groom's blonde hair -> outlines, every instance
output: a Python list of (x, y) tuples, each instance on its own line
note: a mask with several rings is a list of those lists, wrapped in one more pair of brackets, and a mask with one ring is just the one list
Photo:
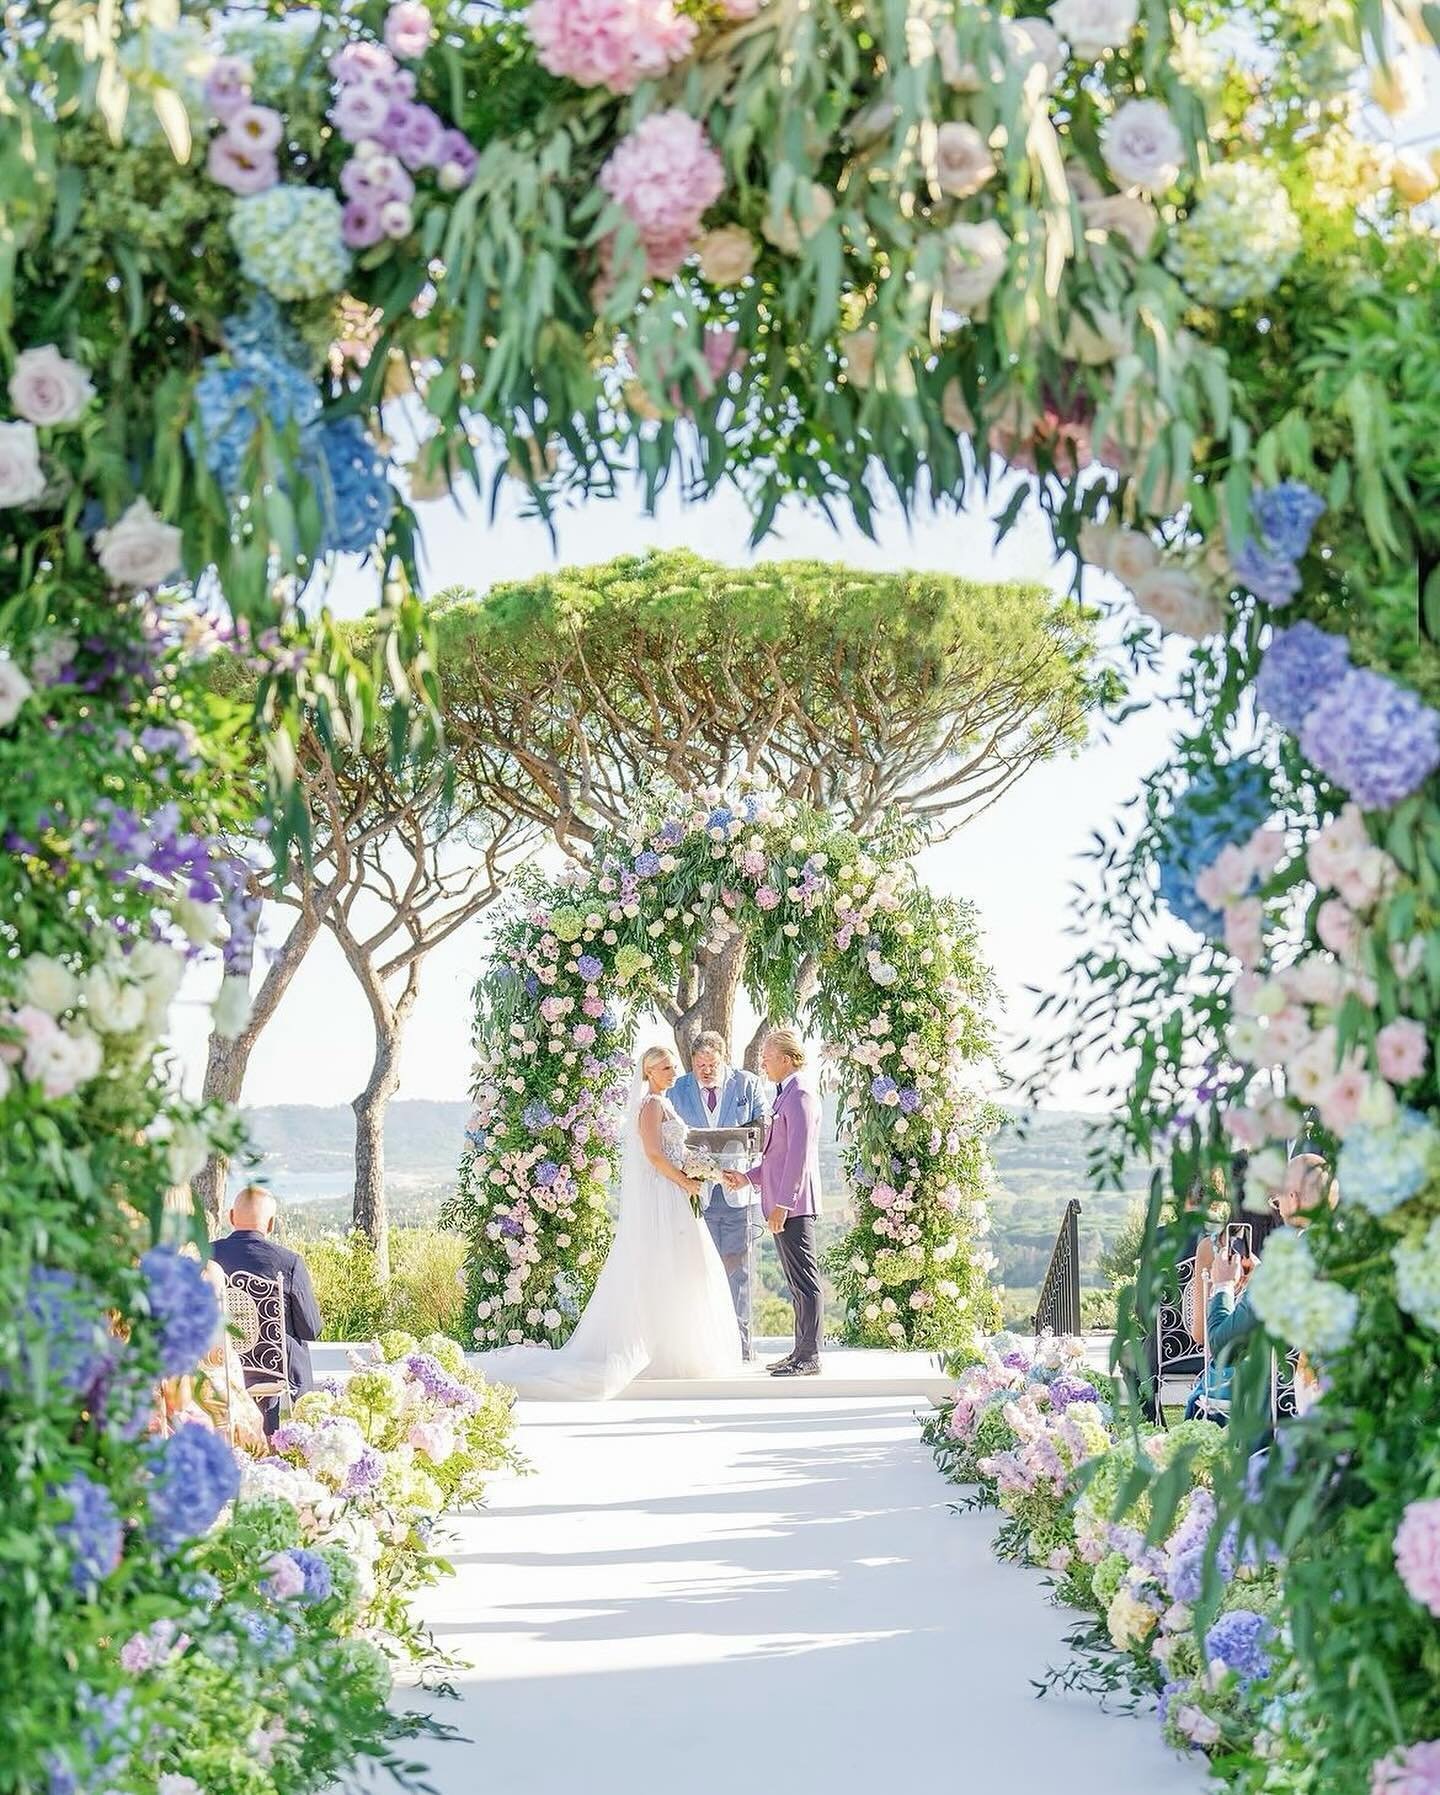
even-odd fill
[(806, 1063), (806, 1050), (800, 1037), (796, 1031), (787, 1027), (770, 1029), (766, 1038), (798, 1068)]

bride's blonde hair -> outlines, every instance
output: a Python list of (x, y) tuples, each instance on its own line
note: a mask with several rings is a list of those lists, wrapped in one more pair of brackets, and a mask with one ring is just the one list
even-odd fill
[(652, 1065), (662, 1058), (668, 1060), (671, 1064), (675, 1064), (675, 1056), (670, 1049), (661, 1044), (655, 1044), (645, 1050), (641, 1058), (640, 1069), (643, 1077), (648, 1078), (648, 1074)]

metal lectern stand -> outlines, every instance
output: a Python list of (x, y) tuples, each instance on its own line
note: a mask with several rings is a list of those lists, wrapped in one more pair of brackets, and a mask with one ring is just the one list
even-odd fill
[[(687, 1133), (687, 1148), (695, 1152), (710, 1154), (722, 1168), (737, 1170), (751, 1168), (758, 1163), (763, 1149), (765, 1129), (763, 1124), (747, 1123), (714, 1128), (690, 1129)], [(746, 1363), (755, 1358), (753, 1331), (754, 1323), (755, 1227), (746, 1219), (746, 1313), (744, 1317), (743, 1336), (746, 1343), (743, 1354)]]

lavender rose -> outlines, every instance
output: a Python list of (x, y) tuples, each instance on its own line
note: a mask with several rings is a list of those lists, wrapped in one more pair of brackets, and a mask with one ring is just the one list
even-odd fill
[(181, 558), (182, 532), (157, 517), (147, 501), (142, 498), (134, 501), (115, 524), (96, 533), (94, 540), (101, 567), (115, 584), (139, 589), (156, 586), (178, 571)]
[(85, 370), (78, 364), (62, 356), (53, 344), (26, 349), (18, 357), (9, 382), (9, 392), (12, 403), (21, 417), (38, 426), (53, 426), (75, 422), (82, 416), (94, 394), (94, 388)]

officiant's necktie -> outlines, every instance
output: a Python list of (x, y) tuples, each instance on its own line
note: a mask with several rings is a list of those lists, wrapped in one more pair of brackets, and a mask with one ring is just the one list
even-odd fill
[(718, 1098), (718, 1093), (715, 1087), (707, 1087), (705, 1093), (707, 1106), (712, 1113), (716, 1110)]

